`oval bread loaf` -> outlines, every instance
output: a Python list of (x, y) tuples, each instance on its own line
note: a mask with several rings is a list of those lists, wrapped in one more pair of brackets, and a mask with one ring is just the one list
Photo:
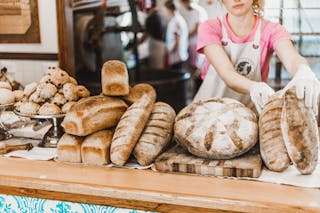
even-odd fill
[(123, 115), (120, 120), (116, 128), (115, 133), (112, 140), (111, 149), (111, 161), (115, 164), (121, 166), (125, 164), (134, 148), (148, 120), (150, 114), (152, 110), (155, 99), (150, 98), (148, 95), (144, 95), (143, 97), (129, 107), (127, 111)]
[(212, 98), (206, 100), (195, 102), (180, 111), (175, 120), (174, 131), (174, 137), (176, 141), (186, 148), (193, 154), (200, 157), (214, 159), (229, 159), (240, 155), (246, 152), (256, 144), (258, 135), (258, 128), (256, 115), (248, 108), (241, 103), (235, 100), (227, 98), (218, 99)]
[(144, 165), (143, 166), (151, 164), (171, 140), (174, 120), (176, 115), (174, 109), (169, 105), (165, 103), (161, 102), (154, 103), (153, 109), (146, 125), (134, 149), (134, 155), (140, 165)]
[(82, 99), (73, 105), (67, 113), (61, 125), (62, 125), (67, 133), (80, 136), (85, 136), (97, 131), (115, 126), (116, 126), (124, 112), (125, 112), (127, 108), (127, 104), (123, 100), (116, 98), (99, 95), (100, 96), (93, 96), (86, 98)]
[(284, 171), (289, 165), (291, 161), (288, 155), (283, 138), (281, 130), (281, 118), (283, 102), (283, 98), (281, 97), (279, 92), (278, 92), (272, 96), (264, 107), (259, 119), (259, 128), (260, 146), (260, 150), (261, 156), (264, 162), (268, 169), (279, 172)]
[(286, 91), (284, 98), (285, 98), (282, 113), (282, 120), (281, 124), (282, 132), (285, 143), (289, 156), (293, 163), (295, 167), (299, 170), (301, 174), (311, 174), (315, 169), (317, 165), (318, 158), (319, 136), (316, 119), (312, 109), (305, 106), (304, 99), (297, 99), (295, 88), (293, 88)]

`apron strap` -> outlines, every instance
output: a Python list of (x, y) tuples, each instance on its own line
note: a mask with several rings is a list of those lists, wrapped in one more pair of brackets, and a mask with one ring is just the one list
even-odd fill
[(223, 22), (223, 18), (222, 17), (220, 18), (219, 19), (221, 23), (222, 31), (222, 38), (221, 42), (223, 46), (227, 46), (228, 42), (228, 37), (226, 29), (224, 26)]
[(253, 43), (253, 47), (254, 49), (258, 49), (260, 45), (261, 29), (261, 20), (262, 19), (258, 18), (258, 24), (257, 29), (255, 33)]

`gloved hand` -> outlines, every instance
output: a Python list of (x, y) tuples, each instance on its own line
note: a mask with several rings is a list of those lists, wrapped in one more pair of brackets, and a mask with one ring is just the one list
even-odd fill
[(313, 111), (317, 114), (318, 114), (318, 102), (320, 91), (320, 83), (319, 81), (308, 65), (304, 64), (301, 64), (298, 68), (298, 70), (292, 79), (284, 89), (284, 92), (289, 89), (295, 86), (296, 88), (296, 94), (298, 99), (304, 99), (306, 107), (312, 107)]
[(272, 95), (275, 93), (273, 89), (265, 83), (263, 82), (255, 82), (249, 89), (251, 99), (255, 106), (258, 113), (261, 114), (262, 109)]

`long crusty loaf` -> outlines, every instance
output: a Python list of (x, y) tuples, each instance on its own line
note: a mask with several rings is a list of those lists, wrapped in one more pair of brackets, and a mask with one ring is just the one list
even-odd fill
[(123, 62), (116, 60), (110, 60), (105, 63), (104, 64), (102, 68), (101, 75), (102, 91), (104, 95), (113, 96), (121, 96), (129, 94), (129, 81), (128, 72), (126, 66)]
[(129, 107), (127, 111), (122, 116), (119, 123), (116, 128), (115, 133), (112, 140), (111, 149), (111, 160), (114, 164), (122, 166), (126, 163), (143, 130), (151, 112), (154, 104), (155, 100), (151, 98), (147, 95), (144, 95), (143, 97)]
[(81, 163), (81, 144), (83, 140), (83, 137), (80, 137), (72, 135), (65, 133), (60, 139), (58, 143), (57, 150), (57, 154), (58, 160), (64, 162)]
[(99, 131), (87, 136), (84, 140), (81, 146), (81, 154), (82, 162), (86, 164), (93, 165), (100, 165), (109, 164), (110, 162), (110, 147), (114, 131), (112, 130), (101, 130)]
[(259, 121), (259, 126), (260, 148), (261, 156), (264, 162), (268, 169), (279, 172), (284, 171), (289, 165), (291, 161), (288, 155), (283, 138), (281, 130), (281, 118), (283, 102), (283, 98), (281, 97), (279, 92), (272, 96), (269, 100), (265, 106), (260, 116)]
[(97, 96), (93, 96), (86, 98), (81, 99), (81, 100), (73, 105), (66, 115), (61, 125), (62, 125), (67, 133), (80, 136), (85, 136), (102, 129), (108, 128), (116, 126), (121, 117), (127, 108), (127, 104), (123, 100), (116, 98), (101, 95)]
[(172, 136), (172, 132), (174, 120), (176, 115), (174, 109), (169, 105), (165, 103), (161, 102), (156, 102), (154, 106), (148, 121), (134, 149), (134, 155), (140, 165), (147, 165), (151, 164), (154, 160), (160, 153), (163, 149), (170, 141)]
[(299, 100), (296, 96), (295, 88), (286, 91), (284, 104), (282, 114), (282, 120), (281, 124), (282, 132), (286, 147), (290, 158), (295, 166), (300, 172), (302, 174), (311, 174), (315, 169), (317, 165), (318, 156), (319, 136), (318, 132), (317, 123), (315, 116), (311, 108), (306, 107), (303, 99)]
[(228, 98), (224, 98), (218, 99), (213, 98), (202, 101), (195, 102), (181, 110), (176, 117), (174, 127), (174, 134), (175, 140), (183, 146), (188, 149), (189, 152), (200, 157), (214, 159), (229, 159), (240, 155), (248, 151), (256, 144), (258, 137), (258, 127), (256, 115), (248, 108), (238, 101)]
[(152, 98), (156, 99), (156, 92), (154, 88), (149, 84), (143, 83), (139, 83), (141, 84), (137, 84), (130, 88), (129, 93), (129, 94), (123, 97), (126, 102), (131, 105), (132, 104), (137, 101), (145, 94), (149, 94)]

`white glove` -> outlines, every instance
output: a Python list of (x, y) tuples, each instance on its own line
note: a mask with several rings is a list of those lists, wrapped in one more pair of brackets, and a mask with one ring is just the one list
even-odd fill
[(255, 106), (258, 113), (261, 114), (261, 112), (264, 106), (272, 95), (275, 93), (273, 89), (265, 83), (263, 82), (255, 82), (249, 89), (251, 99)]
[(289, 89), (295, 86), (296, 88), (296, 94), (298, 99), (305, 99), (305, 103), (306, 107), (312, 107), (315, 114), (318, 114), (318, 102), (320, 91), (320, 83), (310, 68), (310, 67), (304, 64), (301, 64), (298, 68), (298, 70), (292, 79), (284, 89), (284, 92)]

